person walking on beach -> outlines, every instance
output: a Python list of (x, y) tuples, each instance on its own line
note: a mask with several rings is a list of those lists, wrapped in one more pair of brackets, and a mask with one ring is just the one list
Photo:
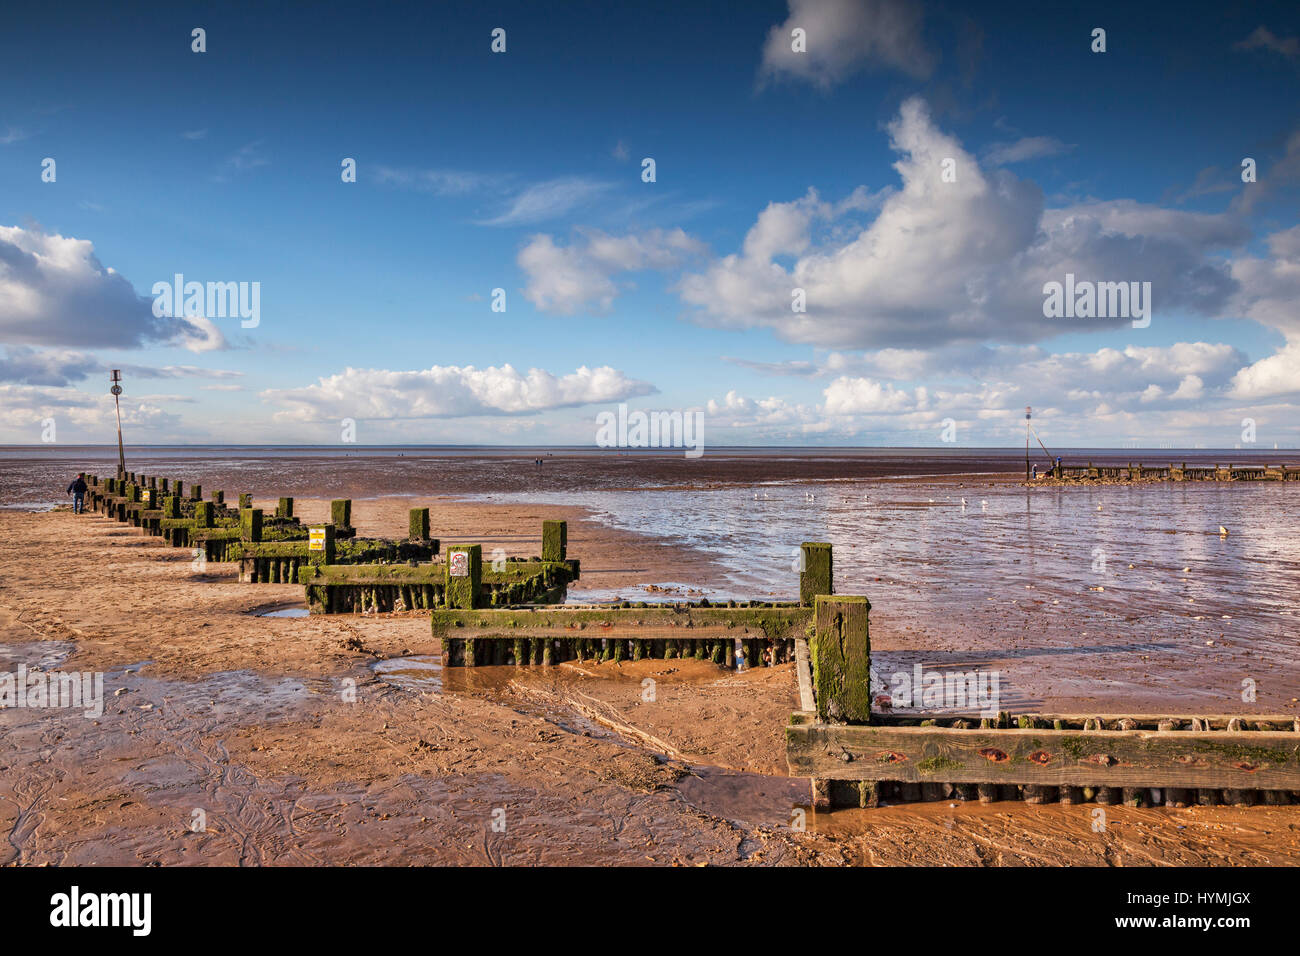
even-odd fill
[(88, 487), (84, 480), (84, 474), (79, 474), (67, 489), (67, 493), (74, 495), (74, 514), (81, 514), (84, 510), (84, 498)]

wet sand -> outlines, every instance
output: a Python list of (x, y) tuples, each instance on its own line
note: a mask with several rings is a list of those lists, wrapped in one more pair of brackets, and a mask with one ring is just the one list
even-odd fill
[[(1093, 833), (1093, 806), (926, 804), (816, 815), (805, 809), (807, 781), (785, 777), (782, 726), (795, 704), (795, 681), (788, 666), (735, 674), (698, 661), (654, 661), (449, 671), (396, 657), (437, 657), (427, 620), (417, 615), (270, 618), (254, 613), (302, 605), (301, 587), (238, 584), (234, 565), (192, 567), (189, 553), (97, 516), (0, 510), (0, 669), (103, 670), (107, 703), (101, 718), (54, 710), (0, 710), (0, 824), (9, 834), (0, 861), (23, 864), (598, 864), (651, 865), (760, 864), (1094, 865), (1300, 863), (1300, 807), (1137, 809), (1106, 807), (1106, 829)], [(574, 508), (425, 499), (443, 542), (474, 539), (514, 554), (537, 554), (543, 516), (570, 520), (570, 552), (583, 560), (583, 587), (618, 589), (650, 580), (718, 585), (727, 572), (709, 557), (596, 523)], [(401, 534), (410, 499), (357, 500), (353, 520), (364, 534)], [(297, 513), (310, 520), (327, 512), (325, 499), (298, 500)], [(925, 652), (891, 623), (879, 639)], [(206, 816), (206, 829), (195, 833), (196, 810)]]

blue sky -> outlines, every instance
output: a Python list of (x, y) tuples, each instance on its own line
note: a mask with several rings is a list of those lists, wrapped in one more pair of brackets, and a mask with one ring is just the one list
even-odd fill
[[(1059, 444), (1238, 445), (1249, 418), (1263, 447), (1300, 445), (1300, 95), (1300, 16), (1293, 4), (1133, 9), (1130, 4), (949, 6), (878, 0), (771, 3), (384, 6), (167, 7), (9, 15), (0, 53), (0, 442), (111, 440), (107, 368), (125, 368), (129, 441), (337, 442), (349, 418), (361, 443), (592, 443), (597, 413), (618, 406), (703, 412), (707, 443), (883, 444), (1016, 444), (1027, 402)], [(1152, 322), (1044, 317), (1043, 285), (1069, 274), (1099, 282), (1151, 282)], [(254, 329), (231, 317), (155, 318), (152, 287), (180, 272), (190, 281), (259, 283), (261, 315)], [(357, 182), (341, 182), (342, 159), (356, 159)], [(1256, 160), (1257, 182), (1242, 183), (1243, 158)], [(504, 54), (489, 49), (496, 27), (507, 31)], [(206, 30), (206, 52), (192, 51), (193, 28)], [(791, 311), (793, 289), (804, 289), (807, 312)], [(1092, 52), (1094, 28), (1106, 30), (1106, 52)], [(655, 159), (655, 182), (641, 180), (644, 158)], [(491, 311), (496, 288), (505, 289), (505, 313)], [(42, 181), (44, 159), (55, 160), (55, 181)]]

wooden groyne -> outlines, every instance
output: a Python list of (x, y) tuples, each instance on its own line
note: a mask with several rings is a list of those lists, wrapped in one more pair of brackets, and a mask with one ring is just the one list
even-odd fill
[[(120, 479), (87, 475), (87, 508), (136, 527), (177, 547), (189, 547), (201, 552), (206, 561), (240, 563), (240, 580), (251, 583), (296, 583), (299, 571), (312, 558), (312, 530), (294, 515), (294, 498), (281, 496), (272, 515), (252, 507), (252, 495), (240, 494), (234, 507), (227, 504), (224, 491), (214, 491), (209, 500), (204, 500), (201, 484), (187, 485), (181, 480), (129, 473)], [(438, 554), (439, 542), (428, 534), (428, 509), (412, 509), (412, 529), (423, 528), (406, 541), (358, 538), (351, 522), (351, 499), (332, 500), (329, 559), (340, 564), (428, 561)]]
[[(751, 666), (773, 665), (794, 659), (796, 640), (808, 638), (812, 622), (812, 604), (816, 593), (830, 591), (833, 574), (831, 545), (813, 542), (803, 543), (799, 602), (730, 601), (723, 603), (626, 601), (608, 605), (516, 604), (500, 600), (487, 588), (478, 545), (462, 546), (450, 550), (445, 606), (431, 611), (432, 633), (441, 643), (444, 666), (475, 666), (495, 664), (534, 665), (581, 659), (620, 660), (695, 658), (733, 667), (740, 660)], [(561, 526), (543, 541), (562, 548), (566, 534)], [(453, 563), (452, 554), (465, 553), (465, 560)]]
[(1084, 715), (1054, 714), (885, 715), (871, 712), (869, 603), (865, 597), (818, 596), (809, 656), (798, 663), (804, 705), (786, 728), (787, 760), (791, 774), (811, 778), (813, 805), (875, 807), (884, 802), (941, 799), (1112, 804), (1172, 806), (1300, 802), (1300, 719), (1289, 716)]
[[(412, 509), (412, 523), (417, 512), (423, 513), (425, 521), (424, 537), (400, 540), (357, 538), (351, 524), (351, 500), (343, 499), (331, 502), (332, 521), (321, 525), (314, 525), (290, 536), (286, 533), (268, 535), (261, 509), (248, 508), (241, 512), (241, 546), (229, 559), (240, 562), (240, 581), (251, 583), (299, 583), (300, 572), (305, 568), (324, 564), (355, 565), (404, 563), (430, 561), (439, 553), (440, 541), (427, 536), (427, 509)], [(291, 499), (282, 499), (276, 516), (281, 518), (285, 500), (292, 509)], [(348, 522), (340, 527), (339, 521)]]
[[(468, 588), (465, 561), (472, 548), (453, 549), (463, 556), (439, 563), (440, 540), (431, 536), (429, 508), (413, 508), (409, 514), (406, 540), (359, 538), (351, 522), (351, 499), (332, 500), (330, 521), (307, 526), (295, 514), (293, 497), (280, 497), (272, 515), (252, 506), (251, 494), (239, 494), (236, 507), (229, 507), (221, 490), (205, 501), (199, 483), (186, 488), (183, 481), (129, 473), (119, 479), (86, 475), (90, 509), (161, 537), (174, 547), (190, 547), (207, 561), (238, 563), (242, 583), (303, 584), (311, 613), (366, 613), (421, 610), (458, 605), (456, 594)], [(481, 549), (474, 552), (474, 595), (471, 606), (502, 606), (563, 603), (569, 585), (580, 577), (580, 562), (567, 556), (567, 524), (563, 521), (543, 522), (541, 555), (530, 558), (508, 558), (483, 566)]]
[(87, 477), (92, 508), (124, 522), (140, 516), (140, 527), (178, 547), (191, 547), (210, 561), (238, 562), (243, 583), (301, 583), (311, 614), (429, 611), (434, 635), (441, 639), (446, 667), (506, 663), (520, 666), (584, 658), (619, 660), (693, 658), (724, 664), (773, 665), (794, 659), (797, 643), (811, 635), (814, 598), (833, 592), (832, 546), (818, 542), (803, 543), (798, 602), (621, 602), (609, 605), (565, 606), (569, 585), (580, 579), (581, 563), (568, 555), (567, 522), (560, 520), (543, 521), (541, 555), (485, 562), (481, 544), (454, 545), (440, 561), (440, 540), (431, 537), (429, 509), (411, 509), (406, 540), (358, 539), (351, 525), (351, 500), (332, 501), (330, 522), (304, 526), (295, 515), (293, 498), (279, 498), (274, 515), (266, 515), (243, 493), (231, 508), (221, 492), (204, 502), (200, 485), (191, 485), (129, 473), (122, 478)]
[(734, 668), (738, 659), (753, 665), (772, 665), (793, 659), (795, 639), (805, 638), (812, 610), (797, 603), (732, 602), (726, 604), (625, 602), (619, 605), (582, 605), (526, 606), (491, 609), (438, 609), (431, 614), (433, 635), (441, 641), (444, 667), (499, 664), (534, 665), (580, 660), (699, 659)]
[(1188, 466), (1187, 463), (1152, 466), (1131, 462), (1126, 465), (1108, 465), (1098, 466), (1089, 461), (1086, 465), (1061, 465), (1052, 467), (1029, 484), (1128, 483), (1144, 482), (1265, 481), (1300, 481), (1300, 467), (1288, 465), (1238, 465)]
[(560, 604), (567, 598), (567, 586), (580, 577), (580, 562), (567, 556), (567, 522), (546, 520), (543, 524), (541, 557), (507, 558), (483, 566), (481, 545), (460, 545), (451, 547), (444, 562), (421, 564), (424, 550), (430, 559), (438, 550), (438, 541), (429, 538), (428, 509), (413, 509), (409, 521), (411, 540), (396, 545), (397, 557), (393, 560), (340, 562), (337, 557), (345, 547), (334, 541), (329, 525), (320, 529), (320, 557), (297, 570), (297, 581), (305, 586), (310, 613), (369, 613), (449, 607), (479, 607), (526, 604)]

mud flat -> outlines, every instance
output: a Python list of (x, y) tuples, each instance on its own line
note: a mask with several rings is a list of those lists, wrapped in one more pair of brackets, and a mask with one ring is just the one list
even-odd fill
[[(0, 824), (8, 834), (0, 859), (12, 864), (621, 864), (625, 865), (1054, 864), (1300, 864), (1300, 807), (1107, 808), (1107, 827), (1094, 833), (1091, 807), (926, 804), (820, 814), (804, 811), (808, 782), (784, 776), (783, 727), (797, 695), (790, 664), (736, 674), (702, 661), (579, 662), (548, 668), (482, 668), (456, 673), (430, 665), (441, 653), (423, 614), (274, 617), (265, 613), (302, 606), (302, 588), (291, 585), (240, 585), (233, 565), (192, 566), (189, 554), (101, 517), (0, 510), (0, 667), (104, 672), (106, 703), (97, 719), (67, 710), (4, 709), (0, 714)], [(541, 518), (570, 521), (570, 548), (583, 559), (583, 584), (611, 589), (657, 581), (721, 582), (726, 571), (703, 555), (595, 523), (579, 508), (432, 500), (433, 522), (444, 542), (473, 541), (522, 555), (537, 553)], [(395, 498), (356, 502), (353, 521), (363, 533), (400, 535), (411, 501)], [(299, 514), (312, 521), (328, 513), (328, 499), (298, 499)]]

